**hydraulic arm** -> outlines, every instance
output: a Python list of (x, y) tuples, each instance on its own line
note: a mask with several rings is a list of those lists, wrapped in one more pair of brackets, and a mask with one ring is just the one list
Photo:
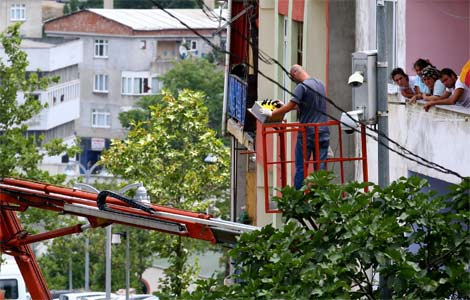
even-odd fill
[[(104, 191), (98, 194), (83, 191), (44, 183), (12, 178), (0, 179), (0, 248), (2, 252), (14, 256), (33, 299), (51, 299), (46, 283), (37, 263), (29, 244), (57, 237), (81, 232), (88, 228), (102, 227), (115, 223), (204, 240), (214, 243), (226, 243), (231, 244), (236, 242), (236, 237), (242, 233), (259, 229), (257, 227), (215, 219), (211, 215), (138, 202), (127, 198), (111, 191)], [(86, 225), (80, 224), (43, 233), (30, 235), (23, 230), (16, 213), (25, 211), (29, 206), (87, 218), (90, 223)]]

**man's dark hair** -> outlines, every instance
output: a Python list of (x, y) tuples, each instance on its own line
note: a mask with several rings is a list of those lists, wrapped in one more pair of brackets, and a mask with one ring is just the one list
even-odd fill
[(451, 69), (449, 68), (445, 68), (440, 71), (440, 77), (443, 77), (441, 76), (446, 75), (450, 77), (454, 76), (457, 77), (456, 73)]
[(391, 73), (391, 79), (394, 80), (394, 76), (396, 75), (400, 75), (404, 76), (407, 80), (409, 80), (409, 76), (405, 73), (403, 69), (398, 67), (398, 68), (393, 69)]
[(416, 67), (420, 67), (418, 68), (423, 69), (428, 66), (431, 66), (435, 68), (430, 62), (429, 59), (424, 59), (420, 58), (413, 64), (414, 69), (416, 69)]

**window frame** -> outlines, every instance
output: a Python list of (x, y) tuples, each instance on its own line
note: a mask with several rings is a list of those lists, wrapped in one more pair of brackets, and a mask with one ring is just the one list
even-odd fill
[(14, 3), (16, 4), (11, 4), (10, 9), (10, 21), (26, 21), (26, 4)]
[[(397, 0), (384, 0), (387, 9), (387, 19), (386, 30), (387, 34), (392, 33), (392, 37), (388, 36), (388, 40), (392, 43), (388, 43), (387, 52), (387, 61), (388, 65), (387, 70), (387, 74), (391, 74), (392, 70), (397, 67), (397, 51), (398, 53), (397, 44), (398, 46), (397, 39)], [(388, 83), (393, 85), (394, 83), (390, 76), (387, 76)], [(388, 10), (391, 6), (392, 10), (391, 15), (392, 20), (390, 20), (390, 13)], [(376, 36), (376, 40), (378, 44), (378, 42)]]
[[(190, 40), (189, 43), (189, 51), (197, 51), (198, 49), (198, 40)], [(194, 42), (194, 46), (193, 48), (193, 44)]]
[[(109, 111), (101, 109), (92, 109), (91, 118), (91, 127), (94, 128), (110, 128), (111, 126), (111, 114)], [(104, 124), (100, 124), (99, 120), (101, 119), (99, 118), (103, 118)]]
[[(94, 39), (94, 58), (100, 58), (105, 59), (109, 57), (109, 40), (105, 39)], [(99, 53), (102, 51), (102, 54)]]
[[(98, 73), (100, 74), (94, 74), (93, 79), (93, 92), (96, 93), (109, 93), (109, 76), (106, 74)], [(97, 78), (100, 78), (104, 79), (104, 80), (101, 84), (104, 84), (104, 89), (98, 89), (97, 84)], [(100, 80), (98, 79), (98, 85), (100, 85), (100, 82), (99, 82)]]
[[(158, 79), (158, 74), (148, 74), (148, 73), (144, 75), (140, 75), (136, 74), (135, 75), (121, 74), (121, 95), (132, 96), (153, 95), (158, 94), (161, 88), (161, 85)], [(156, 93), (153, 84), (154, 80), (156, 80), (158, 84), (158, 90)], [(150, 87), (145, 93), (145, 87)], [(135, 87), (137, 83), (138, 87)]]

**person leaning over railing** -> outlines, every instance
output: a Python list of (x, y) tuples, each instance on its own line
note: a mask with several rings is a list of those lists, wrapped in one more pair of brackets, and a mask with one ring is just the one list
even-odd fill
[(430, 101), (424, 105), (424, 108), (427, 112), (433, 105), (460, 105), (467, 108), (470, 108), (470, 88), (463, 82), (459, 78), (453, 70), (448, 68), (441, 69), (440, 78), (442, 82), (445, 86), (446, 90), (442, 98)]
[(428, 88), (430, 92), (428, 93), (423, 93), (417, 94), (411, 98), (410, 102), (413, 103), (417, 100), (422, 99), (427, 101), (431, 101), (436, 100), (443, 98), (445, 92), (445, 88), (444, 84), (440, 80), (440, 74), (439, 70), (432, 66), (426, 66), (421, 72), (421, 76), (425, 84)]
[(434, 67), (431, 63), (429, 59), (424, 59), (420, 58), (413, 64), (413, 68), (415, 71), (417, 75), (415, 82), (416, 90), (415, 88), (415, 93), (417, 94), (421, 94), (421, 93), (425, 94), (429, 94), (430, 92), (429, 88), (426, 85), (422, 79), (422, 70), (428, 66), (430, 66)]
[(402, 96), (406, 98), (412, 98), (416, 93), (416, 88), (415, 83), (416, 77), (414, 76), (410, 77), (406, 74), (402, 68), (396, 68), (392, 70), (391, 75), (392, 80), (399, 86), (399, 89)]

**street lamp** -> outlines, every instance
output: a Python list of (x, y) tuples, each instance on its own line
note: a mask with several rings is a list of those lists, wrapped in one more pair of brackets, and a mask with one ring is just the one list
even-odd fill
[[(111, 254), (112, 232), (112, 225), (108, 225), (106, 229), (105, 265), (105, 279), (106, 299), (110, 299), (111, 289)], [(100, 191), (96, 188), (89, 184), (89, 178), (98, 165), (98, 163), (96, 163), (87, 170), (81, 163), (77, 162), (76, 163), (85, 173), (85, 183), (75, 183), (74, 188), (99, 194)], [(125, 186), (118, 191), (118, 193), (122, 194), (133, 188), (137, 188), (135, 199), (146, 203), (150, 202), (148, 198), (146, 190), (142, 183), (134, 183)], [(86, 236), (85, 243), (85, 290), (89, 290), (89, 238)], [(67, 176), (75, 176), (75, 164), (73, 163), (69, 163), (64, 172)], [(129, 266), (128, 268), (129, 260), (126, 256), (126, 266), (127, 270), (126, 275), (126, 299), (128, 299), (129, 291)], [(108, 177), (107, 171), (103, 169), (106, 174)], [(127, 237), (129, 236), (127, 232)]]
[(126, 300), (129, 300), (130, 279), (130, 266), (129, 245), (129, 232), (127, 229), (125, 232), (119, 233), (113, 233), (112, 236), (112, 241), (111, 243), (116, 245), (121, 243), (121, 235), (126, 240), (125, 261), (125, 272), (126, 272), (125, 276), (126, 286), (125, 284), (126, 290)]

